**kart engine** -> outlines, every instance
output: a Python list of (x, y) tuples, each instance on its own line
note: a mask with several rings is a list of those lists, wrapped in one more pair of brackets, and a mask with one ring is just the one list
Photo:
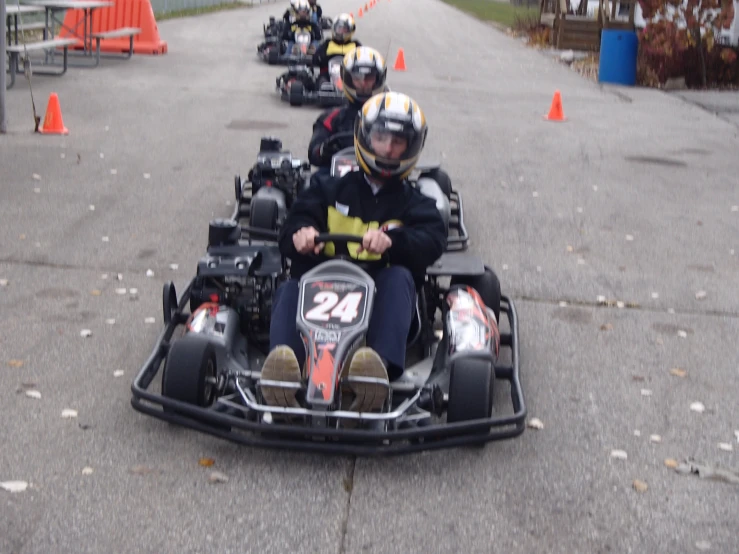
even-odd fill
[(237, 313), (244, 331), (253, 330), (261, 325), (266, 325), (271, 311), (272, 293), (275, 275), (259, 273), (264, 258), (259, 246), (239, 245), (241, 231), (237, 222), (233, 220), (216, 219), (210, 222), (207, 254), (199, 260), (196, 276), (190, 294), (190, 309), (192, 313), (203, 303), (212, 302), (229, 307)]
[(262, 137), (260, 145), (260, 151), (256, 163), (249, 172), (248, 179), (252, 185), (252, 198), (265, 196), (273, 198), (277, 201), (279, 207), (290, 210), (293, 199), (297, 197), (300, 187), (305, 184), (305, 177), (301, 171), (305, 170), (310, 171), (310, 165), (299, 160), (294, 160), (290, 152), (283, 152), (281, 140), (270, 137)]

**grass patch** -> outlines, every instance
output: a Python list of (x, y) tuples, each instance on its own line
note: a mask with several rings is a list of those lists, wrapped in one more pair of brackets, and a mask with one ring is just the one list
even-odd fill
[(517, 19), (534, 17), (538, 19), (539, 13), (538, 5), (535, 7), (517, 6), (506, 2), (495, 0), (443, 0), (444, 2), (485, 21), (489, 21), (495, 23), (508, 27), (512, 27)]
[(194, 16), (218, 12), (252, 7), (252, 4), (239, 1), (229, 2), (221, 4), (192, 8), (160, 13), (155, 13), (155, 17), (158, 22), (165, 20)]

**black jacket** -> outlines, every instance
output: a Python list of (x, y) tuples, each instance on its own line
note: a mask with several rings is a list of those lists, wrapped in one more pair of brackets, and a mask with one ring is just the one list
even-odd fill
[(292, 25), (288, 24), (284, 25), (281, 39), (290, 42), (294, 42), (295, 38), (295, 33), (299, 28), (308, 30), (311, 34), (313, 41), (320, 41), (322, 38), (322, 30), (319, 24), (308, 21), (308, 22), (293, 23)]
[[(320, 150), (321, 145), (333, 135), (340, 132), (352, 132), (354, 129), (355, 120), (362, 106), (361, 104), (356, 104), (350, 103), (326, 111), (320, 115), (314, 123), (313, 128), (313, 134), (310, 140), (308, 148), (308, 157), (309, 161), (313, 166), (320, 167), (326, 167), (330, 166), (332, 156), (336, 152), (325, 152), (321, 157)], [(353, 138), (347, 138), (343, 143), (343, 147), (353, 146), (354, 142)]]
[[(423, 281), (427, 267), (431, 266), (443, 253), (447, 244), (447, 236), (444, 222), (433, 200), (408, 183), (398, 181), (387, 183), (375, 196), (362, 171), (353, 171), (338, 179), (312, 179), (310, 187), (301, 192), (291, 209), (280, 233), (279, 244), (281, 253), (291, 259), (291, 277), (298, 278), (321, 262), (314, 257), (298, 254), (293, 243), (293, 234), (303, 227), (314, 227), (320, 232), (327, 232), (360, 235), (371, 229), (384, 229), (393, 242), (388, 252), (389, 264), (404, 266), (410, 270), (417, 285)], [(322, 253), (329, 256), (347, 248), (352, 258), (362, 261), (377, 261), (380, 256), (363, 252), (357, 256), (357, 244), (339, 245), (327, 243)]]
[(328, 63), (331, 58), (338, 55), (344, 55), (353, 49), (361, 46), (361, 43), (357, 40), (353, 40), (345, 44), (341, 44), (334, 42), (331, 38), (321, 44), (316, 50), (313, 56), (313, 66), (319, 67), (321, 75), (326, 75), (328, 72)]

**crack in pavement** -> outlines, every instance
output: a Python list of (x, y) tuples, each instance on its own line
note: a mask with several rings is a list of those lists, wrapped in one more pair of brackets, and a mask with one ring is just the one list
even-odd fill
[[(545, 304), (558, 304), (563, 301), (572, 306), (585, 307), (601, 307), (605, 308), (614, 307), (621, 309), (628, 309), (652, 313), (662, 313), (666, 312), (672, 315), (703, 316), (739, 318), (739, 312), (715, 310), (683, 310), (645, 307), (633, 302), (623, 301), (624, 307), (618, 308), (616, 300), (607, 299), (604, 302), (562, 298), (558, 299), (538, 297), (524, 294), (519, 294), (511, 297), (523, 301)], [(39, 260), (23, 260), (12, 257), (0, 258), (0, 264), (22, 265), (55, 269), (104, 272), (112, 272), (129, 271), (134, 272), (140, 270), (127, 267), (115, 269), (107, 269), (103, 267), (94, 267), (50, 262)]]
[(345, 554), (345, 542), (348, 530), (348, 524), (351, 508), (351, 504), (354, 482), (354, 476), (357, 458), (353, 457), (348, 469), (348, 473), (343, 480), (343, 486), (348, 494), (345, 511), (342, 517), (341, 528), (341, 537), (339, 547), (339, 554)]
[(668, 313), (672, 315), (703, 316), (715, 316), (733, 318), (739, 318), (739, 312), (732, 312), (716, 310), (683, 310), (645, 307), (633, 302), (623, 302), (624, 307), (617, 307), (616, 300), (607, 300), (603, 302), (566, 299), (556, 299), (536, 297), (523, 294), (513, 297), (516, 300), (542, 304), (558, 304), (561, 302), (566, 302), (568, 306), (586, 307), (609, 308), (626, 309), (652, 313)]

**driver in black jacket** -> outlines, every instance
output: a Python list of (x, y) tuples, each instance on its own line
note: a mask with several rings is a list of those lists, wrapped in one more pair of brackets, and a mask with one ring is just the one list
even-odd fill
[[(273, 303), (270, 333), (270, 352), (264, 362), (261, 373), (261, 380), (300, 383), (305, 377), (305, 348), (296, 327), (300, 277), (322, 261), (313, 255), (321, 253), (329, 258), (341, 252), (360, 262), (380, 261), (384, 253), (387, 261), (367, 270), (375, 281), (376, 291), (365, 347), (359, 348), (344, 367), (343, 375), (372, 378), (377, 382), (352, 382), (353, 401), (349, 409), (363, 412), (381, 410), (387, 397), (389, 382), (401, 376), (404, 368), (406, 344), (416, 300), (416, 287), (423, 282), (426, 270), (444, 253), (447, 242), (445, 225), (434, 201), (405, 180), (416, 164), (425, 143), (427, 127), (423, 112), (414, 100), (401, 93), (380, 93), (366, 102), (354, 127), (354, 141), (360, 170), (347, 173), (342, 179), (317, 179), (296, 199), (281, 230), (279, 241), (280, 251), (291, 260), (291, 279), (276, 290)], [(261, 390), (266, 402), (272, 406), (298, 407), (294, 390), (262, 383)], [(359, 235), (363, 237), (363, 244), (347, 243), (315, 244), (314, 238), (320, 232)]]
[(349, 135), (344, 141), (328, 140), (338, 133), (353, 132), (356, 116), (366, 101), (372, 96), (385, 90), (387, 70), (383, 57), (376, 49), (365, 46), (359, 46), (347, 54), (342, 61), (341, 72), (344, 93), (348, 100), (347, 104), (326, 111), (319, 116), (313, 126), (313, 133), (308, 148), (308, 158), (310, 163), (318, 168), (317, 175), (329, 175), (331, 159), (336, 152), (353, 144), (353, 139)]

